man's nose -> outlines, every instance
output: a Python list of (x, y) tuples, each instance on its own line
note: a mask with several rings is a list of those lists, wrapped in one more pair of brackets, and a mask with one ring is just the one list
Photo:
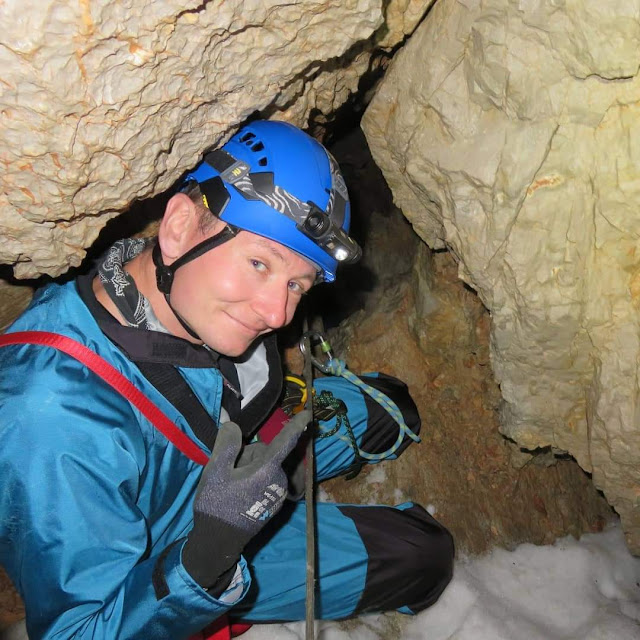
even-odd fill
[(264, 291), (254, 305), (254, 309), (258, 312), (268, 328), (274, 330), (283, 327), (287, 321), (288, 300), (289, 296), (288, 286), (279, 285), (270, 287)]

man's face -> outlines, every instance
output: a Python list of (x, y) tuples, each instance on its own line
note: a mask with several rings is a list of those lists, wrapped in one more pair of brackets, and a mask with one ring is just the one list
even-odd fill
[[(236, 237), (179, 268), (176, 272), (171, 293), (172, 306), (209, 346), (217, 352), (232, 357), (242, 355), (258, 337), (290, 323), (303, 294), (311, 288), (316, 276), (316, 268), (297, 254), (280, 244), (246, 231), (240, 231)], [(194, 239), (194, 245), (219, 229)]]

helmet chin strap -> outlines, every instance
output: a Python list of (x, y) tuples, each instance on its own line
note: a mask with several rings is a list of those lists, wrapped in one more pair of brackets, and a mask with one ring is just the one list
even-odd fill
[(164, 294), (165, 299), (170, 309), (185, 331), (193, 338), (199, 341), (204, 342), (173, 307), (170, 301), (170, 294), (175, 274), (177, 269), (236, 236), (237, 229), (228, 225), (218, 233), (197, 244), (170, 265), (164, 265), (158, 241), (152, 251), (152, 257), (156, 270), (156, 283), (159, 291)]

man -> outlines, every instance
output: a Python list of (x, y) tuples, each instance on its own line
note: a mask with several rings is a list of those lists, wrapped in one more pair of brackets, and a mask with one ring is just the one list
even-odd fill
[[(302, 296), (319, 280), (333, 281), (338, 263), (357, 260), (360, 249), (348, 235), (350, 208), (346, 188), (335, 161), (320, 144), (290, 124), (254, 121), (219, 150), (210, 154), (168, 203), (156, 239), (117, 242), (93, 272), (75, 282), (44, 288), (9, 331), (46, 330), (78, 340), (110, 363), (162, 410), (209, 460), (204, 469), (159, 432), (141, 412), (78, 361), (57, 350), (32, 344), (0, 348), (0, 559), (25, 601), (29, 638), (187, 638), (224, 614), (249, 622), (304, 619), (305, 612), (305, 503), (284, 500), (288, 484), (281, 463), (294, 469), (302, 463), (293, 450), (310, 417), (303, 411), (290, 420), (268, 445), (258, 433), (281, 396), (282, 374), (273, 331), (289, 323)], [(451, 578), (453, 547), (449, 533), (418, 505), (356, 507), (323, 503), (317, 509), (318, 579), (317, 616), (336, 619), (387, 608), (414, 614), (435, 601)], [(396, 441), (398, 427), (383, 410), (342, 379), (324, 378), (316, 387), (342, 402), (358, 450), (336, 436), (316, 441), (318, 480), (335, 476), (362, 462), (357, 451), (384, 452)], [(403, 384), (383, 374), (368, 380), (393, 398), (416, 433), (420, 421)]]

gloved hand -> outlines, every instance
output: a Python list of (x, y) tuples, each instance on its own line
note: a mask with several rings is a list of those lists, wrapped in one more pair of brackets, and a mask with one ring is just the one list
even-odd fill
[(205, 468), (197, 488), (194, 503), (194, 526), (187, 538), (182, 554), (183, 564), (192, 577), (204, 588), (217, 587), (222, 575), (228, 581), (244, 547), (280, 509), (287, 493), (287, 478), (281, 464), (295, 445), (311, 419), (310, 412), (302, 411), (289, 421), (268, 445), (256, 444), (247, 447), (244, 454), (238, 458), (242, 448), (242, 434), (240, 428), (232, 422), (225, 423), (218, 433), (210, 459)]
[(288, 457), (285, 461), (283, 467), (288, 479), (288, 484), (287, 499), (294, 502), (299, 501), (303, 498), (305, 494), (306, 466), (305, 453), (304, 449), (300, 450), (297, 447)]

